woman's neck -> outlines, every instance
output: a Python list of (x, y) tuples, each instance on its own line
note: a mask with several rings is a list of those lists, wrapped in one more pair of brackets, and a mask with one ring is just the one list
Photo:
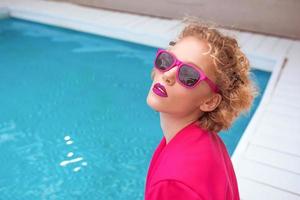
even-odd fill
[(166, 143), (168, 144), (175, 135), (183, 128), (189, 124), (195, 121), (199, 118), (199, 111), (196, 112), (191, 114), (192, 115), (184, 116), (185, 117), (181, 116), (180, 117), (176, 116), (166, 113), (160, 113), (160, 122), (161, 126), (164, 136), (166, 139)]

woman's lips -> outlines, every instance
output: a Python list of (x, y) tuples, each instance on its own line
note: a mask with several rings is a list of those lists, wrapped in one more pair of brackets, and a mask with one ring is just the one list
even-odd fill
[(154, 93), (162, 97), (167, 97), (167, 95), (168, 97), (167, 92), (165, 88), (162, 84), (158, 83), (156, 83), (153, 87), (152, 89)]

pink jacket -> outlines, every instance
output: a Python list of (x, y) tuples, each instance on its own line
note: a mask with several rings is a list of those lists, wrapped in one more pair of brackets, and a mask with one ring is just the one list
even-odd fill
[(164, 136), (154, 153), (149, 167), (146, 181), (145, 194), (145, 200), (240, 200), (237, 182), (234, 170), (228, 153), (226, 147), (220, 137), (215, 133), (208, 132), (202, 129), (194, 123), (190, 123), (178, 132), (167, 145)]

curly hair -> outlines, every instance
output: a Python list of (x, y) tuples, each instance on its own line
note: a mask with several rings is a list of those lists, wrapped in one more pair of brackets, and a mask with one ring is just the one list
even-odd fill
[[(182, 22), (186, 24), (182, 31), (178, 35), (176, 40), (169, 43), (169, 45), (174, 45), (179, 40), (188, 36), (193, 36), (201, 40), (207, 41), (210, 48), (209, 54), (213, 60), (216, 77), (216, 84), (219, 88), (222, 99), (217, 108), (209, 112), (204, 112), (204, 114), (199, 117), (198, 121), (201, 127), (202, 128), (212, 132), (218, 132), (229, 129), (234, 121), (241, 113), (246, 114), (250, 109), (254, 99), (258, 94), (258, 88), (251, 79), (250, 65), (249, 61), (238, 45), (237, 40), (232, 37), (224, 35), (213, 26), (202, 22), (197, 17), (184, 17)], [(151, 77), (153, 78), (155, 72), (152, 72)]]

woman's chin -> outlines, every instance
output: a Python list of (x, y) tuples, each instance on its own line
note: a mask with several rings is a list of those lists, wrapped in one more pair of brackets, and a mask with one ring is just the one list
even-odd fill
[(151, 92), (150, 92), (147, 97), (147, 101), (146, 99), (148, 105), (154, 110), (158, 111), (156, 112), (161, 112), (164, 108), (163, 104), (162, 106), (163, 103), (160, 98), (161, 98), (163, 97), (153, 96), (156, 94), (154, 94)]

